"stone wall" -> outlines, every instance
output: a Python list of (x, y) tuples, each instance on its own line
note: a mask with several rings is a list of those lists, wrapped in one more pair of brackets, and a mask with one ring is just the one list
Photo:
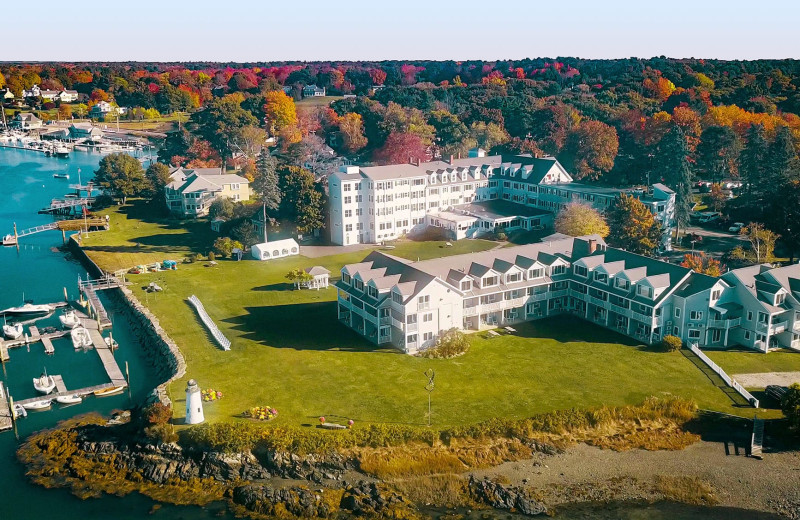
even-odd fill
[[(160, 325), (159, 320), (145, 307), (128, 287), (122, 286), (118, 292), (128, 307), (134, 319), (141, 326), (141, 330), (147, 337), (142, 340), (161, 354), (165, 361), (170, 375), (167, 380), (153, 390), (157, 398), (165, 405), (172, 406), (165, 387), (172, 382), (184, 376), (186, 371), (185, 361), (178, 347)], [(68, 242), (68, 249), (93, 277), (100, 277), (105, 274), (80, 247), (79, 239), (73, 235)]]

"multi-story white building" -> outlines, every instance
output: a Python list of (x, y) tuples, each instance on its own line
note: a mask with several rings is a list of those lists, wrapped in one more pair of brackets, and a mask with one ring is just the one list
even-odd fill
[(226, 197), (238, 202), (249, 200), (251, 192), (247, 178), (232, 174), (224, 174), (221, 168), (199, 168), (191, 169), (180, 167), (172, 170), (170, 174), (171, 181), (165, 188), (166, 204), (171, 212), (186, 217), (197, 217), (207, 215), (212, 202), (219, 197)]
[(475, 150), (465, 159), (368, 167), (346, 166), (329, 177), (331, 239), (335, 244), (376, 243), (397, 238), (413, 231), (419, 231), (428, 226), (444, 228), (452, 239), (477, 236), (501, 228), (507, 231), (544, 228), (552, 225), (555, 214), (571, 202), (585, 203), (603, 211), (612, 206), (621, 192), (630, 193), (644, 202), (665, 228), (663, 249), (670, 249), (671, 233), (675, 225), (675, 193), (660, 183), (646, 189), (617, 189), (575, 183), (560, 163), (554, 158), (486, 156), (482, 150)]
[(759, 266), (733, 271), (719, 278), (696, 273), (687, 268), (609, 247), (597, 236), (560, 238), (546, 242), (417, 262), (413, 262), (375, 251), (359, 263), (343, 266), (338, 287), (338, 320), (379, 345), (389, 344), (410, 353), (432, 346), (440, 333), (454, 327), (463, 330), (481, 330), (565, 313), (569, 313), (651, 345), (671, 333), (686, 342), (715, 347), (740, 345), (763, 351), (778, 347), (800, 349), (800, 266), (777, 269)]

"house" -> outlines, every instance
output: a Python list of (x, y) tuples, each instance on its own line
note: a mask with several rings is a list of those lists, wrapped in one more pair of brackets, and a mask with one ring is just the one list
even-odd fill
[(40, 90), (40, 97), (45, 101), (53, 102), (57, 99), (60, 93), (56, 90)]
[(249, 200), (251, 193), (249, 182), (246, 178), (236, 175), (223, 173), (221, 168), (199, 168), (191, 169), (179, 167), (171, 170), (170, 177), (171, 181), (165, 188), (165, 197), (167, 206), (172, 213), (185, 217), (197, 217), (207, 215), (211, 204), (217, 197), (226, 197), (238, 202)]
[(321, 88), (316, 85), (306, 85), (302, 90), (303, 97), (324, 97), (326, 94), (326, 88)]
[(15, 97), (14, 93), (11, 90), (7, 88), (5, 89), (0, 90), (0, 98), (4, 101), (9, 101), (14, 99)]
[(303, 270), (313, 278), (306, 282), (301, 282), (302, 287), (310, 289), (317, 289), (329, 287), (329, 279), (330, 271), (322, 266), (314, 266)]
[(251, 249), (251, 254), (255, 259), (263, 261), (291, 256), (299, 254), (299, 245), (293, 238), (262, 243), (253, 245)]
[(79, 93), (75, 90), (64, 90), (59, 93), (58, 98), (62, 103), (71, 103), (76, 102), (79, 98)]
[(89, 112), (89, 117), (97, 119), (102, 119), (109, 115), (115, 117), (118, 115), (123, 115), (128, 112), (126, 107), (120, 107), (105, 101), (101, 101), (92, 106)]
[(665, 233), (660, 249), (671, 250), (671, 233), (675, 227), (675, 193), (660, 183), (647, 188), (620, 189), (577, 183), (554, 157), (488, 156), (482, 149), (470, 151), (470, 157), (382, 166), (344, 166), (328, 177), (331, 239), (335, 244), (378, 243), (422, 230), (428, 226), (444, 228), (451, 240), (473, 237), (499, 230), (506, 232), (546, 228), (553, 225), (555, 215), (569, 203), (580, 203), (592, 206), (602, 212), (612, 207), (621, 193), (627, 193), (640, 199), (661, 223)]
[(71, 139), (97, 139), (102, 138), (104, 134), (101, 128), (90, 123), (72, 123), (69, 128), (69, 135)]
[(676, 335), (686, 344), (695, 343), (702, 347), (724, 348), (740, 346), (764, 352), (777, 348), (800, 349), (800, 264), (776, 269), (763, 265), (731, 271), (719, 278), (697, 273), (690, 269), (607, 246), (599, 236), (550, 238), (545, 242), (414, 262), (375, 250), (360, 262), (342, 267), (340, 281), (336, 282), (338, 320), (377, 345), (391, 345), (410, 354), (432, 346), (440, 333), (454, 327), (463, 330), (482, 330), (562, 314), (571, 314), (649, 345), (659, 342), (665, 335)]
[(10, 122), (10, 126), (24, 130), (38, 129), (42, 128), (43, 124), (41, 120), (32, 113), (24, 113), (20, 112), (15, 115)]
[(36, 98), (40, 97), (41, 91), (41, 90), (38, 85), (34, 84), (31, 88), (27, 90), (23, 90), (22, 98)]

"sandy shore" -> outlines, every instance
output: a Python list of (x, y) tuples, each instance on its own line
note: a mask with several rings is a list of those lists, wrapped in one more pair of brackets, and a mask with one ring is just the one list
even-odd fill
[(734, 447), (719, 442), (699, 442), (681, 451), (641, 451), (614, 452), (582, 444), (573, 447), (560, 454), (551, 456), (542, 455), (529, 460), (509, 463), (490, 469), (473, 472), (477, 476), (503, 476), (513, 484), (530, 486), (548, 507), (579, 501), (653, 500), (661, 498), (653, 483), (660, 477), (697, 477), (711, 484), (719, 505), (776, 513), (795, 519), (800, 519), (800, 452), (767, 453), (762, 460), (745, 457), (741, 449), (738, 456)]

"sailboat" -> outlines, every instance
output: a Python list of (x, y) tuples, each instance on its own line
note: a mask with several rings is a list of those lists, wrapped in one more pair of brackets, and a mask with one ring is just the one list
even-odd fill
[(85, 327), (81, 326), (77, 326), (72, 329), (70, 333), (74, 348), (76, 349), (92, 347), (92, 343), (90, 335), (88, 331)]
[(71, 329), (79, 325), (80, 321), (74, 311), (70, 310), (65, 312), (59, 316), (59, 320), (61, 324), (64, 329)]
[(55, 381), (53, 377), (47, 375), (46, 368), (44, 372), (39, 378), (33, 378), (33, 384), (35, 389), (39, 392), (45, 394), (49, 394), (54, 390), (56, 386)]
[(20, 322), (15, 324), (3, 324), (3, 334), (8, 338), (16, 340), (23, 336), (23, 326)]

